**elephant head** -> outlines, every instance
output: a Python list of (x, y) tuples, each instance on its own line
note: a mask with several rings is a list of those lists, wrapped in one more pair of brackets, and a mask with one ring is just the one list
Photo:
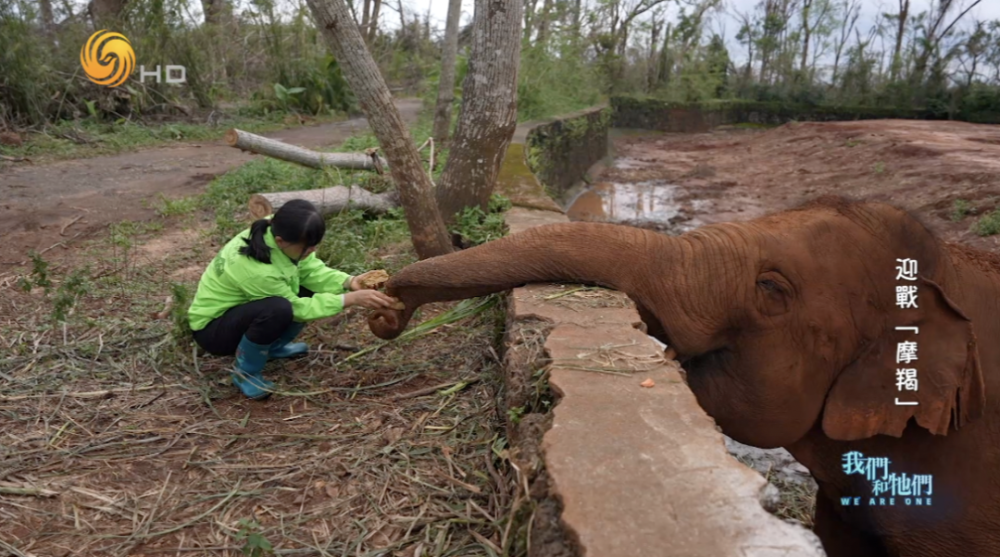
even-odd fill
[[(882, 433), (899, 437), (910, 418), (934, 434), (943, 434), (980, 415), (986, 400), (972, 323), (959, 306), (964, 299), (949, 251), (915, 218), (892, 206), (825, 197), (795, 209), (746, 222), (714, 224), (674, 237), (620, 225), (597, 223), (571, 223), (540, 226), (477, 247), (415, 263), (393, 276), (386, 291), (404, 302), (405, 310), (379, 310), (368, 317), (372, 332), (383, 339), (395, 338), (405, 327), (416, 308), (425, 303), (476, 297), (535, 282), (569, 282), (602, 286), (625, 292), (636, 304), (649, 333), (674, 349), (687, 374), (687, 382), (703, 408), (735, 440), (760, 447), (786, 446), (798, 440), (819, 423), (828, 438), (851, 441)], [(898, 392), (896, 382), (896, 351), (898, 342), (919, 339), (917, 364), (919, 385), (917, 392)], [(897, 286), (917, 286), (917, 309), (897, 306)], [(897, 275), (897, 259), (917, 260), (917, 280), (908, 281)], [(917, 406), (896, 406), (896, 397), (919, 401)], [(918, 327), (917, 336), (897, 327)]]

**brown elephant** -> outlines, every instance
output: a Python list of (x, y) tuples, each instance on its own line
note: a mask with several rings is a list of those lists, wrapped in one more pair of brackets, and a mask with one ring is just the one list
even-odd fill
[[(573, 223), (540, 226), (481, 246), (409, 265), (387, 283), (387, 292), (405, 302), (405, 311), (381, 310), (369, 316), (369, 327), (379, 338), (392, 339), (402, 332), (417, 306), (431, 302), (476, 297), (535, 282), (569, 282), (604, 286), (629, 294), (651, 334), (675, 350), (698, 402), (732, 439), (762, 448), (784, 447), (809, 469), (820, 486), (814, 527), (830, 556), (982, 557), (1000, 555), (1000, 407), (988, 403), (987, 393), (1000, 393), (1000, 256), (940, 241), (912, 215), (890, 205), (824, 197), (794, 209), (746, 222), (709, 225), (676, 237), (615, 224)], [(906, 505), (899, 495), (895, 506), (844, 506), (844, 498), (871, 498), (873, 484), (861, 475), (844, 473), (843, 458), (850, 451), (888, 459), (893, 473), (932, 475), (931, 505)], [(896, 369), (917, 368), (917, 391), (898, 391)], [(917, 309), (897, 305), (897, 286), (917, 285)], [(897, 365), (898, 344), (917, 340), (917, 361)], [(917, 260), (917, 275), (910, 283), (898, 271), (899, 259)], [(900, 331), (896, 327), (918, 327), (917, 331)], [(897, 400), (919, 404), (899, 406)]]

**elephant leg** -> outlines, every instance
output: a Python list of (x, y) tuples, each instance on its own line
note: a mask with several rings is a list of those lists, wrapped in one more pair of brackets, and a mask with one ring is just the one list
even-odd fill
[(832, 501), (820, 491), (817, 495), (814, 532), (820, 538), (828, 557), (890, 557), (887, 551), (877, 538), (860, 530), (845, 521), (838, 513)]

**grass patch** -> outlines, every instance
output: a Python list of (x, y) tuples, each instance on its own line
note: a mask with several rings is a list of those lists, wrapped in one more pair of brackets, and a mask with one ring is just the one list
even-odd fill
[[(90, 119), (80, 120), (75, 122), (65, 121), (48, 127), (42, 131), (28, 134), (23, 145), (16, 147), (0, 146), (0, 153), (9, 156), (48, 159), (80, 158), (120, 153), (157, 145), (179, 141), (220, 140), (226, 129), (237, 127), (248, 132), (261, 133), (300, 125), (296, 117), (281, 112), (258, 116), (241, 116), (224, 119), (216, 125), (205, 123), (175, 122), (160, 124), (144, 124), (121, 119), (113, 123), (105, 123)], [(309, 117), (313, 122), (336, 121), (344, 117)]]
[(962, 220), (972, 212), (973, 206), (969, 201), (961, 199), (956, 199), (954, 202), (952, 211), (950, 217), (953, 222), (958, 222)]
[(983, 215), (973, 226), (973, 231), (980, 236), (991, 236), (1000, 233), (1000, 210), (996, 209)]

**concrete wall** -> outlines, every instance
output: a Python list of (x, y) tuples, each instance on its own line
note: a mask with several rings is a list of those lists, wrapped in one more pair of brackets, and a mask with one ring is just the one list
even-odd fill
[[(510, 532), (516, 548), (527, 548), (530, 557), (633, 557), (640, 554), (661, 557), (823, 557), (819, 540), (805, 528), (782, 521), (768, 512), (778, 504), (778, 491), (759, 474), (736, 461), (727, 451), (723, 436), (687, 387), (677, 362), (665, 359), (661, 347), (646, 335), (634, 305), (624, 294), (608, 290), (582, 289), (572, 285), (535, 284), (513, 290), (508, 300), (504, 363), (510, 456), (518, 471), (517, 522)], [(536, 160), (559, 161), (566, 176), (545, 175), (555, 184), (575, 183), (592, 164), (601, 140), (589, 132), (576, 160), (572, 144), (552, 133), (584, 125), (563, 119), (540, 126), (549, 131), (533, 133), (536, 126), (521, 126), (503, 164), (498, 191), (510, 197), (515, 207), (505, 215), (511, 233), (568, 220), (527, 165), (526, 154), (534, 153)], [(577, 115), (590, 130), (597, 117), (593, 111)], [(524, 148), (528, 137), (535, 137), (535, 151)], [(650, 379), (653, 387), (640, 385)]]
[[(793, 121), (842, 121), (876, 119), (918, 119), (935, 120), (948, 119), (948, 114), (934, 113), (926, 110), (886, 109), (867, 107), (841, 107), (811, 106), (741, 101), (714, 101), (699, 103), (673, 103), (657, 99), (630, 97), (613, 97), (610, 102), (612, 126), (622, 128), (646, 129), (669, 132), (688, 133), (705, 132), (716, 126), (748, 123), (766, 125), (778, 125)], [(985, 111), (960, 118), (954, 118), (979, 123), (1000, 123), (1000, 113)]]
[(560, 198), (583, 177), (589, 168), (606, 156), (608, 149), (608, 131), (611, 121), (610, 108), (599, 106), (545, 122), (531, 123), (520, 128), (524, 131), (523, 142), (526, 148), (528, 168), (536, 175), (551, 196)]

